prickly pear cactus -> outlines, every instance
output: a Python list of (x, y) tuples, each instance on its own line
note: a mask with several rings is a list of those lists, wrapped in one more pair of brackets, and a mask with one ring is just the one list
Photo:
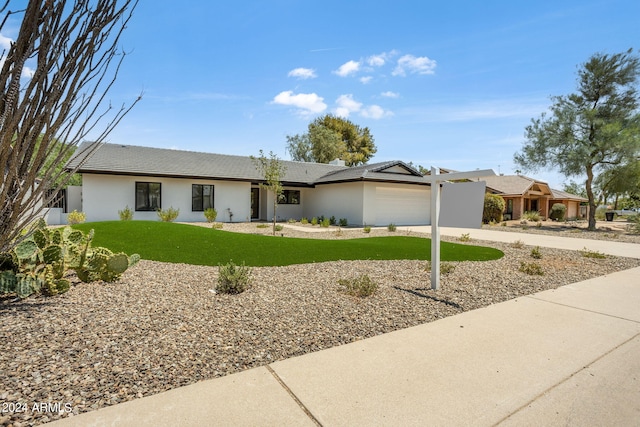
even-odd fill
[(129, 266), (129, 259), (127, 255), (123, 253), (119, 253), (114, 255), (107, 261), (107, 270), (111, 273), (118, 275), (118, 276), (125, 272)]
[(35, 242), (31, 240), (24, 240), (15, 247), (14, 252), (19, 260), (25, 260), (33, 258), (37, 253), (39, 248)]
[(62, 246), (58, 244), (53, 244), (46, 247), (42, 250), (42, 259), (45, 264), (53, 264), (54, 262), (58, 262), (63, 261), (64, 257), (64, 250)]

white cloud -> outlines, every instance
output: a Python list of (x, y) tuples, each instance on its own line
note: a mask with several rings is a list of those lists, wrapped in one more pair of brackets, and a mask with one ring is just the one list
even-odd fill
[(391, 98), (399, 98), (400, 95), (398, 93), (390, 91), (384, 91), (386, 92), (382, 92), (381, 95), (382, 97)]
[(377, 105), (372, 105), (367, 107), (360, 112), (360, 115), (366, 118), (376, 119), (380, 119), (384, 117), (392, 116), (393, 114), (391, 111), (385, 110), (381, 107)]
[(360, 62), (350, 60), (339, 67), (338, 70), (334, 71), (334, 73), (342, 77), (346, 77), (353, 74), (358, 72), (360, 68)]
[(27, 66), (24, 66), (22, 72), (22, 77), (26, 78), (27, 79), (31, 79), (35, 73), (35, 69), (32, 68)]
[(362, 84), (367, 84), (371, 82), (373, 79), (373, 77), (371, 76), (366, 76), (359, 79)]
[(415, 74), (421, 74), (423, 75), (435, 73), (436, 61), (426, 57), (416, 57), (412, 55), (404, 55), (398, 59), (396, 68), (393, 70), (392, 75), (397, 76), (404, 76), (408, 73)]
[(371, 66), (379, 67), (384, 65), (386, 62), (386, 58), (384, 54), (379, 54), (381, 55), (373, 55), (368, 58), (367, 59), (367, 63)]
[(362, 103), (355, 101), (352, 94), (345, 94), (338, 97), (336, 101), (337, 106), (335, 110), (336, 115), (346, 118), (353, 112), (359, 112), (362, 106)]
[(294, 94), (293, 91), (283, 91), (274, 97), (272, 102), (276, 104), (293, 106), (303, 110), (309, 113), (319, 113), (325, 110), (328, 106), (323, 102), (323, 98), (314, 93), (306, 94), (301, 93), (299, 94)]
[(302, 68), (296, 68), (292, 70), (288, 73), (288, 77), (294, 77), (300, 79), (305, 79), (316, 78), (317, 76), (314, 69), (304, 68), (300, 67)]

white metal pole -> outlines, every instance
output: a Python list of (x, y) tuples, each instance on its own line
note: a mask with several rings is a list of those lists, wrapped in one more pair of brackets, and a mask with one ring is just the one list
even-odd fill
[(440, 232), (439, 225), (440, 203), (440, 181), (438, 178), (439, 168), (431, 167), (431, 222), (431, 287), (434, 291), (440, 289)]

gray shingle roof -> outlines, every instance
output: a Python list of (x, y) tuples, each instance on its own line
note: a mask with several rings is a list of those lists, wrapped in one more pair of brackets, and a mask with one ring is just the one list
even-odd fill
[[(93, 173), (156, 176), (213, 179), (222, 179), (260, 182), (263, 178), (250, 157), (125, 145), (103, 143), (92, 155), (85, 159), (77, 172), (84, 173)], [(283, 183), (291, 185), (310, 185), (343, 181), (366, 180), (427, 184), (422, 176), (412, 168), (400, 161), (384, 162), (354, 167), (305, 162), (283, 161), (286, 171)], [(407, 169), (408, 174), (380, 172), (391, 166), (400, 166)], [(73, 157), (67, 164), (68, 169), (76, 167), (81, 159)], [(78, 152), (86, 150), (91, 143), (84, 142), (79, 148)]]
[(557, 190), (552, 188), (551, 190), (553, 199), (566, 199), (583, 201), (585, 202), (589, 200), (580, 196), (559, 190)]

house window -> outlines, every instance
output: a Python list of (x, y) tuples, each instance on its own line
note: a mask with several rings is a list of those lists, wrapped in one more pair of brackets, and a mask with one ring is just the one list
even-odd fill
[(214, 186), (212, 185), (192, 184), (192, 211), (197, 211), (201, 212), (209, 208), (214, 208)]
[(282, 204), (300, 204), (300, 191), (298, 190), (284, 190), (282, 194), (280, 195), (279, 199), (279, 203)]
[(136, 182), (136, 204), (135, 211), (154, 211), (161, 208), (161, 183), (153, 182)]
[(505, 213), (512, 214), (513, 212), (513, 199), (508, 199), (506, 202), (506, 208)]

